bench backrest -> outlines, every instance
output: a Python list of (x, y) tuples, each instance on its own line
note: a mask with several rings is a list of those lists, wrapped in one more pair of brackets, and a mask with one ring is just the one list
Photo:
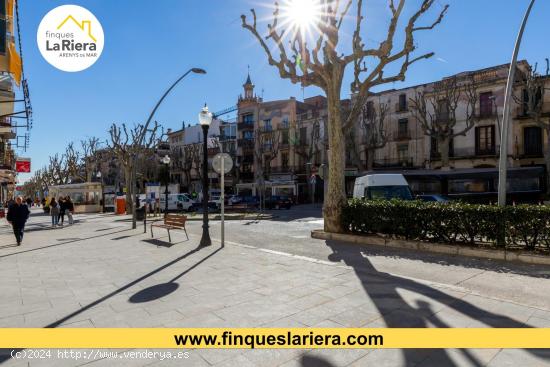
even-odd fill
[(184, 227), (186, 222), (187, 218), (185, 215), (171, 214), (167, 214), (164, 220), (164, 224), (176, 227)]

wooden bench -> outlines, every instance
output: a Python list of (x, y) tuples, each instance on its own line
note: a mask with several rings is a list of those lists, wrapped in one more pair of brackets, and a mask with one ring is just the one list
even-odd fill
[(169, 241), (171, 244), (170, 230), (183, 230), (185, 233), (188, 240), (189, 238), (185, 226), (186, 221), (188, 217), (184, 215), (172, 214), (167, 214), (161, 224), (159, 220), (151, 223), (151, 237), (154, 238), (153, 231), (153, 227), (166, 228), (168, 233)]

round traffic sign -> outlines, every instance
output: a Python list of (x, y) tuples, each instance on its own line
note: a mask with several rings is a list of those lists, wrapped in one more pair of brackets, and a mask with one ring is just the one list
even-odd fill
[(221, 174), (222, 166), (222, 159), (223, 161), (223, 168), (224, 172), (222, 173), (226, 174), (230, 172), (233, 166), (233, 161), (230, 155), (226, 153), (219, 153), (213, 158), (212, 165), (213, 168), (216, 173)]

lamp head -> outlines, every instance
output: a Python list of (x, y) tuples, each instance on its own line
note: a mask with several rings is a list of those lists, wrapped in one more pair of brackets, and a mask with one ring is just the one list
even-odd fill
[(190, 70), (194, 73), (199, 74), (206, 74), (206, 71), (204, 69), (198, 68), (193, 68)]
[(210, 112), (209, 111), (208, 107), (205, 103), (205, 105), (202, 110), (199, 114), (199, 122), (201, 126), (208, 126), (211, 124), (213, 117), (212, 113)]

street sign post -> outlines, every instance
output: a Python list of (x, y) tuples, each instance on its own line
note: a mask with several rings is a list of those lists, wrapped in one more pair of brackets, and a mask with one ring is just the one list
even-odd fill
[(214, 171), (221, 175), (221, 193), (220, 197), (221, 205), (221, 241), (222, 247), (224, 244), (224, 220), (225, 198), (225, 174), (230, 172), (233, 166), (233, 161), (230, 155), (226, 153), (219, 153), (213, 158), (212, 164)]

